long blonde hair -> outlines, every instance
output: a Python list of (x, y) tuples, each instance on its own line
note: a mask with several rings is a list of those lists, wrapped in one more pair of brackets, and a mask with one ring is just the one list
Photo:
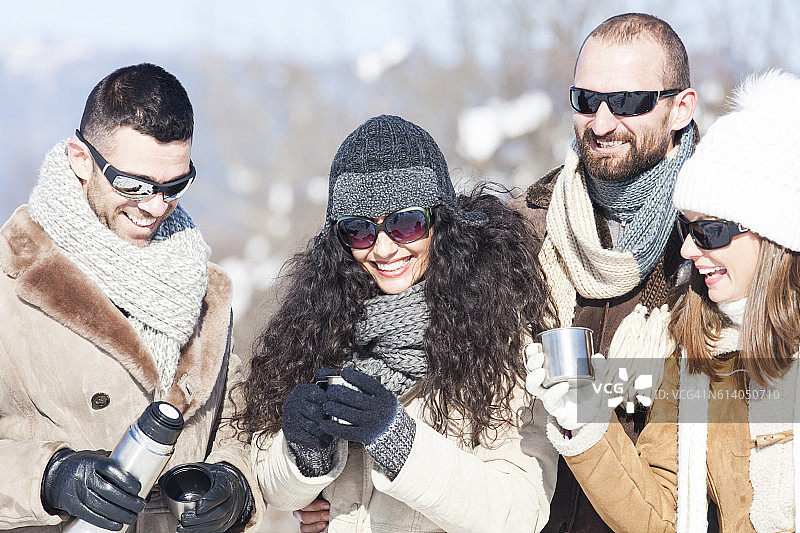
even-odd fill
[[(747, 376), (763, 386), (773, 379), (781, 377), (791, 364), (800, 343), (800, 254), (761, 237), (756, 273), (749, 289), (747, 303), (740, 331), (742, 346), (739, 356), (739, 366), (747, 371)], [(689, 373), (706, 373), (713, 380), (719, 380), (717, 369), (719, 365), (712, 352), (713, 344), (720, 339), (722, 330), (728, 320), (709, 297), (703, 278), (693, 267), (689, 282), (679, 290), (671, 318), (670, 331), (678, 346), (686, 350)]]

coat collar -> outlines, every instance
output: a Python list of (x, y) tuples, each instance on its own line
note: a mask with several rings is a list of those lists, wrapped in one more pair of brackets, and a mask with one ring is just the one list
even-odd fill
[(528, 187), (526, 194), (526, 200), (529, 207), (536, 207), (546, 209), (549, 207), (550, 201), (555, 183), (559, 175), (563, 168), (563, 165), (551, 170), (545, 175)]
[[(31, 219), (26, 206), (20, 206), (0, 231), (0, 265), (5, 274), (16, 279), (16, 292), (18, 297), (91, 342), (122, 365), (146, 392), (156, 395), (159, 379), (154, 358), (124, 315), (99, 288), (71, 261), (60, 251), (42, 228)], [(231, 282), (217, 265), (209, 264), (208, 285), (196, 331), (182, 351), (174, 383), (163, 395), (163, 399), (178, 407), (187, 419), (209, 399), (225, 364), (230, 320)]]

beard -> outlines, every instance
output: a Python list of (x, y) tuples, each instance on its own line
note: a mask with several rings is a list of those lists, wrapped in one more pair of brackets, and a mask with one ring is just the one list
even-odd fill
[[(666, 117), (660, 128), (653, 128), (643, 131), (638, 137), (628, 132), (618, 134), (614, 132), (598, 138), (588, 126), (581, 135), (575, 130), (580, 161), (589, 175), (600, 180), (619, 182), (629, 180), (656, 166), (666, 156), (672, 137), (672, 132), (663, 133), (667, 122)], [(606, 142), (617, 141), (627, 142), (629, 146), (628, 154), (622, 156), (596, 153), (593, 148), (599, 139)]]

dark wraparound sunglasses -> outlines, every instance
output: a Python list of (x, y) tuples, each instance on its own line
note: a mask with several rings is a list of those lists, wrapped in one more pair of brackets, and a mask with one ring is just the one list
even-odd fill
[(572, 108), (580, 114), (593, 114), (597, 112), (601, 103), (605, 101), (612, 115), (623, 117), (631, 117), (648, 113), (653, 110), (660, 98), (673, 96), (681, 92), (680, 88), (658, 91), (623, 91), (603, 93), (577, 87), (570, 86), (570, 100)]
[(159, 193), (163, 193), (164, 201), (169, 202), (176, 200), (185, 193), (196, 177), (196, 171), (191, 159), (189, 163), (189, 173), (185, 176), (169, 182), (162, 184), (137, 176), (120, 171), (110, 164), (83, 136), (80, 131), (76, 130), (76, 137), (87, 146), (94, 160), (100, 168), (102, 173), (117, 193), (126, 198), (138, 202), (146, 200)]
[(346, 246), (353, 249), (367, 249), (374, 245), (379, 232), (383, 231), (394, 241), (400, 244), (407, 244), (427, 236), (430, 228), (430, 213), (428, 209), (419, 207), (408, 207), (387, 215), (382, 223), (377, 224), (367, 217), (350, 216), (340, 217), (336, 223), (337, 233), (342, 243)]
[(698, 220), (691, 223), (682, 213), (678, 213), (676, 220), (677, 229), (682, 241), (685, 241), (686, 237), (690, 235), (698, 248), (705, 250), (713, 250), (723, 248), (731, 244), (733, 238), (739, 235), (749, 232), (749, 229), (745, 228), (739, 223), (716, 219), (712, 220)]

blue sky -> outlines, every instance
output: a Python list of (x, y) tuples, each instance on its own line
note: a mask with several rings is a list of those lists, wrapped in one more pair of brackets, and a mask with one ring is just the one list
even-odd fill
[[(46, 68), (47, 63), (92, 53), (97, 50), (129, 51), (149, 55), (173, 54), (190, 55), (201, 51), (236, 57), (267, 55), (277, 59), (321, 63), (343, 58), (352, 58), (396, 40), (424, 46), (445, 61), (458, 55), (457, 36), (459, 29), (453, 8), (465, 0), (291, 0), (139, 0), (135, 2), (116, 2), (104, 0), (85, 0), (76, 5), (57, 0), (35, 0), (31, 2), (6, 3), (0, 22), (0, 59), (15, 60), (20, 68)], [(711, 39), (722, 33), (730, 36), (728, 45), (758, 61), (768, 41), (790, 42), (782, 30), (796, 30), (800, 23), (800, 3), (792, 0), (688, 0), (605, 0), (601, 2), (582, 0), (529, 0), (533, 9), (547, 17), (587, 11), (590, 15), (584, 22), (587, 30), (612, 14), (627, 11), (641, 11), (655, 14), (670, 22), (684, 40), (691, 54), (692, 48), (716, 45)], [(784, 52), (787, 67), (800, 68), (800, 47), (787, 46)], [(504, 0), (471, 0), (470, 5), (485, 5), (487, 17), (501, 8)], [(51, 44), (58, 44), (58, 53), (52, 52)]]
[(290, 2), (239, 0), (140, 0), (134, 3), (87, 0), (77, 4), (66, 4), (60, 0), (36, 0), (32, 2), (18, 2), (4, 8), (5, 17), (0, 18), (0, 39), (7, 41), (40, 36), (49, 40), (72, 44), (79, 49), (86, 45), (123, 49), (137, 49), (147, 53), (158, 52), (187, 53), (199, 49), (212, 49), (225, 55), (245, 56), (251, 54), (272, 53), (286, 58), (324, 62), (343, 56), (350, 56), (381, 44), (387, 36), (400, 37), (415, 41), (421, 39), (444, 56), (448, 52), (450, 0), (404, 0), (400, 2), (365, 0), (294, 0)]

